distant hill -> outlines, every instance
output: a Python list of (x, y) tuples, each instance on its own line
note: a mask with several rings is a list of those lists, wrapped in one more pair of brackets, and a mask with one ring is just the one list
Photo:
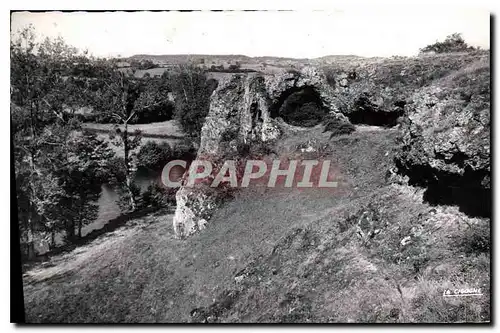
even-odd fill
[(356, 58), (358, 59), (365, 58), (360, 56), (350, 55), (329, 55), (316, 58), (294, 58), (265, 56), (253, 57), (242, 55), (217, 55), (195, 54), (158, 55), (139, 54), (126, 58), (122, 58), (123, 61), (142, 61), (149, 60), (157, 64), (168, 65), (180, 64), (190, 62), (190, 63), (210, 65), (229, 64), (233, 64), (237, 62), (241, 64), (262, 64), (264, 63), (273, 65), (298, 64), (339, 61), (343, 61)]
[(139, 61), (150, 60), (156, 63), (165, 64), (180, 64), (188, 62), (200, 63), (204, 62), (208, 64), (212, 62), (246, 62), (251, 61), (252, 58), (247, 56), (241, 55), (214, 55), (192, 54), (163, 55), (155, 55), (139, 54), (127, 58), (127, 60), (134, 60)]

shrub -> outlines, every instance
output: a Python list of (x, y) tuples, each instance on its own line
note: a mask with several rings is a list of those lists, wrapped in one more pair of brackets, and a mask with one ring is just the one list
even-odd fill
[(162, 208), (176, 205), (175, 204), (175, 189), (170, 189), (168, 190), (157, 183), (153, 181), (148, 187), (142, 194), (142, 199), (141, 203), (144, 209), (145, 208), (149, 207)]
[(224, 71), (224, 66), (222, 65), (217, 66), (215, 65), (211, 65), (210, 70), (216, 72), (220, 72)]
[(294, 68), (290, 68), (289, 70), (288, 68), (286, 72), (290, 74), (292, 74), (296, 76), (300, 76), (301, 74), (301, 72)]
[(138, 165), (156, 170), (160, 168), (171, 158), (172, 154), (172, 149), (168, 143), (159, 144), (153, 141), (148, 141), (145, 145), (141, 146), (141, 147), (137, 156), (138, 160)]
[(432, 44), (428, 45), (420, 50), (421, 53), (426, 53), (431, 52), (440, 53), (463, 52), (474, 51), (475, 49), (474, 47), (470, 46), (465, 42), (460, 33), (455, 33), (446, 37), (446, 39), (442, 42), (436, 42)]
[(470, 226), (464, 233), (458, 241), (458, 245), (463, 249), (465, 253), (475, 254), (486, 253), (490, 253), (490, 246), (491, 242), (490, 235), (490, 227), (489, 223), (485, 222), (481, 222)]
[(229, 65), (229, 70), (234, 71), (238, 71), (240, 69), (240, 65), (238, 64), (233, 64)]
[(332, 114), (331, 114), (326, 117), (326, 118), (324, 122), (325, 128), (324, 127), (324, 132), (328, 131), (332, 133), (331, 134), (330, 138), (336, 136), (344, 134), (349, 134), (355, 130), (355, 127), (351, 123), (346, 120), (343, 119), (336, 115)]
[(179, 142), (174, 145), (173, 146), (171, 152), (171, 160), (178, 159), (185, 159), (190, 160), (195, 158), (197, 151), (193, 144), (192, 140), (187, 139)]
[(172, 119), (174, 113), (175, 105), (169, 98), (169, 94), (171, 90), (170, 78), (166, 75), (159, 78), (143, 77), (141, 80), (141, 94), (134, 106), (141, 108), (137, 113), (130, 123), (136, 123), (140, 124), (170, 120)]
[(139, 61), (135, 60), (131, 60), (130, 65), (133, 69), (134, 68), (141, 70), (146, 70), (156, 68), (159, 66), (157, 65), (150, 60), (147, 59)]
[(153, 107), (145, 109), (136, 116), (130, 123), (133, 124), (146, 124), (156, 122), (161, 122), (171, 120), (173, 116), (174, 112), (174, 108), (175, 108), (173, 103), (169, 101), (164, 101), (164, 102)]

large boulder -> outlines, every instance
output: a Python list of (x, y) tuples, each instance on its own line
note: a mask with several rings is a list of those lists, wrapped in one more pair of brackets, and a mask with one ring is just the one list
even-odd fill
[(406, 117), (402, 125), (403, 137), (403, 147), (396, 161), (399, 171), (408, 177), (411, 183), (427, 187), (426, 199), (434, 203), (455, 204), (461, 207), (464, 212), (480, 216), (489, 215), (491, 211), (490, 172), (490, 71), (489, 62), (485, 59), (472, 64), (464, 69), (438, 80), (431, 85), (413, 94), (413, 103), (406, 108)]

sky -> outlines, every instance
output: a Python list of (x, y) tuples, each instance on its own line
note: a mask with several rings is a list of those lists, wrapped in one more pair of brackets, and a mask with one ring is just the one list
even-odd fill
[(241, 54), (251, 56), (272, 56), (302, 58), (313, 58), (328, 55), (387, 56), (397, 55), (408, 56), (416, 55), (419, 49), (458, 31), (470, 45), (490, 48), (490, 20), (488, 11), (479, 9), (442, 7), (434, 8), (427, 6), (341, 8), (327, 11), (309, 11), (207, 12), (72, 12), (44, 12), (40, 13), (18, 12), (11, 14), (11, 36), (24, 27), (32, 23), (38, 35), (52, 37), (62, 36), (67, 43), (81, 49), (88, 49), (93, 55), (102, 57), (117, 56), (127, 57), (136, 54)]

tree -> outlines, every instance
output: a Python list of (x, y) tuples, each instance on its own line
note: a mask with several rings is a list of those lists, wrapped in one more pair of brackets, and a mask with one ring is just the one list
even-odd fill
[(163, 121), (172, 119), (174, 110), (174, 106), (169, 97), (171, 91), (168, 74), (157, 77), (142, 77), (143, 90), (142, 95), (147, 98), (141, 102), (144, 102), (144, 109), (139, 112), (138, 113), (136, 118), (131, 120), (135, 123), (147, 123)]
[[(31, 258), (35, 255), (34, 246), (34, 239), (35, 233), (47, 226), (52, 227), (62, 192), (58, 187), (58, 179), (49, 171), (52, 156), (51, 152), (57, 149), (58, 144), (51, 141), (47, 131), (47, 125), (55, 123), (67, 123), (63, 113), (64, 105), (62, 95), (68, 96), (69, 88), (65, 83), (64, 76), (69, 64), (76, 58), (75, 49), (66, 45), (62, 39), (52, 41), (47, 39), (41, 43), (37, 43), (34, 28), (30, 26), (19, 32), (19, 37), (11, 42), (11, 106), (16, 176), (16, 185), (18, 198), (22, 204), (19, 209), (19, 219), (21, 223), (22, 242), (26, 244), (26, 255)], [(57, 132), (62, 136), (67, 135), (67, 131)], [(68, 101), (73, 102), (69, 96)]]
[(171, 82), (173, 92), (175, 96), (175, 104), (176, 106), (174, 114), (175, 119), (179, 122), (185, 132), (191, 137), (197, 140), (199, 138), (205, 118), (209, 111), (210, 97), (218, 82), (214, 80), (207, 80), (204, 72), (200, 69), (193, 66), (185, 65), (180, 65), (171, 77)]
[(129, 209), (133, 211), (137, 209), (137, 190), (132, 178), (137, 168), (137, 149), (140, 145), (141, 131), (129, 132), (129, 125), (139, 117), (141, 113), (164, 104), (167, 92), (160, 89), (148, 89), (149, 80), (134, 77), (133, 73), (120, 72), (112, 63), (96, 64), (101, 67), (99, 78), (90, 82), (93, 95), (93, 107), (95, 111), (112, 120), (116, 125), (115, 132), (112, 137), (114, 145), (123, 149), (123, 155), (116, 161), (114, 173), (118, 179), (123, 180), (115, 183), (123, 189), (122, 193), (126, 196), (129, 204)]
[(62, 180), (63, 188), (66, 194), (64, 201), (63, 207), (72, 207), (66, 213), (66, 237), (70, 240), (75, 239), (75, 230), (79, 239), (82, 237), (82, 227), (92, 222), (97, 218), (98, 210), (97, 202), (101, 192), (101, 185), (109, 180), (109, 174), (110, 166), (108, 163), (114, 156), (113, 152), (106, 141), (100, 139), (93, 133), (87, 131), (84, 131), (71, 137), (68, 143), (67, 155), (59, 167), (58, 177)]
[[(80, 86), (74, 72), (73, 65), (87, 61), (85, 55), (78, 54), (76, 49), (69, 46), (60, 38), (54, 40), (46, 39), (42, 43), (37, 43), (33, 27), (29, 27), (19, 32), (19, 38), (11, 42), (11, 111), (16, 177), (16, 187), (19, 204), (19, 217), (22, 241), (26, 246), (25, 253), (29, 259), (36, 255), (34, 247), (35, 235), (48, 231), (52, 240), (51, 245), (55, 245), (55, 233), (64, 230), (68, 237), (73, 239), (75, 214), (85, 215), (89, 219), (95, 215), (89, 214), (90, 203), (101, 190), (95, 187), (82, 189), (90, 182), (97, 183), (95, 168), (90, 166), (109, 160), (110, 151), (103, 146), (101, 141), (94, 138), (87, 142), (88, 135), (78, 138), (74, 137), (81, 129), (73, 111), (86, 102)], [(86, 144), (95, 149), (90, 162), (81, 151)], [(84, 179), (78, 179), (74, 170), (85, 173)], [(88, 190), (92, 191), (93, 195), (82, 193)], [(81, 205), (74, 205), (77, 200)]]

